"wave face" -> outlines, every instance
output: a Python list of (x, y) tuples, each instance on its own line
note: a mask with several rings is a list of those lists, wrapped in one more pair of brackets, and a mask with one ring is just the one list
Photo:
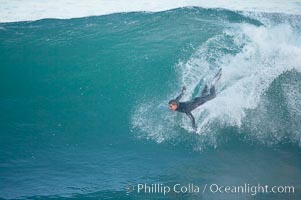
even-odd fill
[[(0, 23), (1, 76), (0, 121), (0, 185), (6, 185), (0, 191), (0, 198), (21, 198), (39, 199), (56, 198), (145, 199), (151, 196), (127, 196), (123, 190), (128, 183), (150, 182), (175, 183), (189, 181), (201, 184), (219, 181), (225, 184), (244, 183), (248, 180), (278, 184), (298, 184), (301, 177), (300, 165), (301, 127), (301, 15), (254, 12), (235, 12), (230, 10), (190, 7), (152, 13), (134, 12), (64, 20), (47, 19), (30, 22)], [(200, 94), (204, 84), (209, 83), (219, 67), (223, 67), (223, 75), (217, 86), (217, 97), (194, 111), (198, 128), (197, 134), (192, 133), (190, 121), (185, 115), (168, 112), (167, 102), (177, 95), (182, 85), (186, 85), (187, 91), (182, 100), (188, 100)], [(202, 194), (206, 198), (233, 199), (242, 197)], [(201, 197), (188, 194), (178, 198), (197, 199)], [(284, 196), (270, 196), (278, 200)], [(260, 149), (260, 154), (252, 150)], [(165, 199), (174, 199), (173, 195)], [(254, 199), (263, 199), (257, 195)]]

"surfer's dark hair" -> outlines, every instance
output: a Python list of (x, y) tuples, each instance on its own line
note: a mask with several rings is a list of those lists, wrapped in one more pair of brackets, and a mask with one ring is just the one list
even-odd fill
[(177, 101), (173, 99), (174, 100), (170, 100), (169, 103), (170, 104), (179, 106), (178, 105), (178, 101)]

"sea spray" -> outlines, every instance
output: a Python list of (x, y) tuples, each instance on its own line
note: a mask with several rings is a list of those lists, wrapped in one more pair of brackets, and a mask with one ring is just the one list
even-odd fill
[[(176, 70), (178, 75), (179, 85), (186, 85), (187, 91), (183, 98), (184, 102), (200, 94), (201, 89), (206, 84), (210, 84), (210, 81), (218, 68), (223, 68), (223, 74), (219, 84), (217, 84), (217, 97), (213, 100), (205, 104), (193, 111), (198, 127), (197, 133), (200, 134), (199, 144), (202, 149), (207, 145), (216, 147), (221, 128), (234, 127), (240, 129), (251, 122), (253, 120), (248, 113), (258, 108), (259, 104), (264, 101), (264, 96), (274, 80), (278, 79), (280, 75), (288, 71), (295, 70), (300, 74), (301, 68), (301, 37), (298, 30), (288, 23), (280, 24), (255, 25), (244, 23), (240, 24), (227, 25), (222, 33), (209, 38), (199, 46), (187, 61), (181, 59), (176, 66)], [(157, 113), (157, 117), (151, 117), (148, 109), (144, 109), (144, 112), (135, 111), (133, 121), (134, 127), (139, 127), (142, 132), (147, 135), (147, 138), (152, 138), (160, 142), (169, 139), (176, 135), (170, 133), (172, 127), (176, 127), (176, 123), (171, 120), (177, 121), (179, 126), (185, 129), (189, 132), (192, 131), (190, 120), (183, 114), (178, 119), (172, 114), (169, 115)], [(292, 99), (299, 99), (293, 95), (298, 93), (290, 93), (284, 96), (288, 102)], [(269, 134), (264, 132), (258, 133), (258, 139), (255, 132), (252, 138), (255, 140), (260, 140), (262, 134)], [(144, 121), (144, 126), (139, 126), (135, 121)], [(295, 136), (288, 139), (292, 141), (298, 140), (299, 136)], [(295, 107), (299, 107), (300, 101), (294, 100)], [(176, 95), (173, 90), (169, 98), (174, 98)], [(270, 123), (267, 121), (260, 121), (264, 125)], [(152, 124), (154, 118), (159, 119), (156, 123)], [(288, 108), (292, 114), (296, 109)], [(262, 111), (257, 109), (258, 117)], [(168, 99), (162, 99), (162, 102), (168, 102)], [(153, 127), (146, 131), (145, 127)], [(298, 115), (293, 115), (297, 118), (300, 119)], [(165, 124), (169, 124), (164, 129)], [(170, 124), (175, 124), (169, 128)], [(153, 104), (149, 101), (148, 105)], [(159, 118), (163, 119), (161, 122)]]

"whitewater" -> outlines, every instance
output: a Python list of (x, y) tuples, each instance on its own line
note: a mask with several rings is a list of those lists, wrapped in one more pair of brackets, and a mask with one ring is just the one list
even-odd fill
[[(195, 148), (200, 150), (209, 145), (218, 147), (217, 141), (223, 127), (234, 127), (247, 138), (265, 144), (277, 144), (288, 140), (301, 146), (300, 123), (300, 117), (299, 113), (301, 104), (300, 84), (296, 82), (282, 83), (280, 88), (275, 89), (274, 93), (281, 93), (284, 99), (280, 100), (287, 108), (279, 107), (280, 101), (275, 106), (272, 99), (281, 97), (270, 97), (269, 92), (275, 83), (281, 80), (283, 76), (298, 76), (301, 71), (301, 57), (300, 16), (296, 15), (290, 16), (278, 14), (255, 13), (249, 12), (243, 14), (257, 21), (252, 25), (246, 23), (236, 24), (229, 26), (219, 34), (212, 37), (198, 47), (188, 60), (179, 60), (175, 67), (178, 76), (176, 85), (173, 89), (179, 89), (183, 85), (187, 86), (187, 91), (182, 100), (187, 101), (200, 94), (201, 89), (205, 84), (209, 84), (218, 68), (223, 68), (223, 75), (217, 87), (217, 97), (212, 101), (208, 102), (193, 112), (197, 122), (200, 144)], [(169, 115), (162, 111), (162, 107), (167, 104), (168, 100), (173, 98), (177, 95), (176, 91), (166, 97), (158, 101), (157, 97), (147, 102), (143, 102), (141, 106), (136, 109), (132, 121), (133, 127), (141, 129), (146, 138), (150, 138), (160, 143), (166, 140), (171, 140), (180, 136), (171, 132), (179, 123), (182, 128), (192, 132), (190, 120), (185, 116), (177, 120), (179, 116)], [(284, 109), (292, 115), (285, 119), (280, 116), (278, 109)], [(275, 111), (268, 109), (273, 104)], [(278, 116), (276, 120), (271, 116)], [(153, 112), (155, 107), (158, 112)]]

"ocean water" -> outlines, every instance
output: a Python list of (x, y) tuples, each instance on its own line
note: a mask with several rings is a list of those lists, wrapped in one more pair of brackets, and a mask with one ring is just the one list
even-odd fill
[[(126, 12), (95, 16), (65, 16), (72, 19), (52, 19), (43, 16), (32, 19), (22, 15), (15, 19), (10, 15), (1, 18), (0, 31), (0, 73), (1, 77), (0, 110), (0, 198), (7, 199), (271, 199), (301, 199), (301, 191), (301, 16), (298, 12), (301, 3), (290, 1), (289, 8), (284, 11), (280, 9), (267, 9), (266, 3), (263, 9), (233, 9), (229, 6), (225, 8), (181, 7), (173, 5), (173, 9), (153, 9), (159, 12)], [(224, 74), (217, 86), (217, 97), (194, 111), (198, 128), (196, 133), (192, 132), (190, 121), (185, 115), (168, 112), (167, 103), (178, 94), (181, 86), (186, 85), (187, 91), (182, 100), (188, 100), (200, 94), (201, 90), (221, 66)], [(294, 193), (227, 193), (202, 191), (206, 184), (229, 186), (249, 185), (294, 186)], [(171, 186), (178, 184), (185, 186), (192, 184), (200, 186), (201, 192), (167, 193), (137, 192), (138, 183)], [(135, 191), (129, 192), (126, 188), (133, 186)]]

